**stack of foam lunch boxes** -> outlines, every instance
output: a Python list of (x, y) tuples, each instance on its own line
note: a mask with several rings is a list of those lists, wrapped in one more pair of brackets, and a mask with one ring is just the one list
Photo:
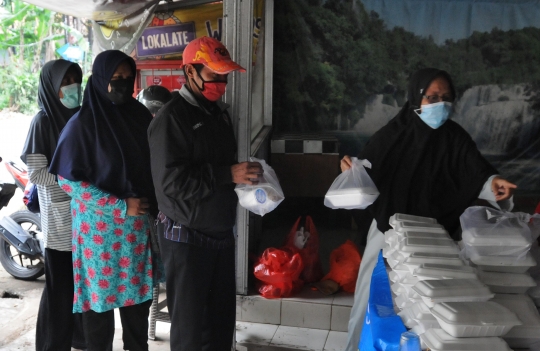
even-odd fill
[(462, 257), (469, 261), (470, 265), (476, 268), (479, 279), (491, 289), (496, 295), (491, 301), (496, 302), (515, 313), (522, 323), (514, 327), (502, 336), (511, 348), (528, 348), (533, 344), (540, 342), (540, 315), (535, 305), (538, 299), (530, 299), (537, 294), (536, 283), (527, 271), (537, 264), (530, 252), (532, 243), (535, 238), (531, 231), (532, 222), (525, 214), (502, 212), (487, 207), (475, 206), (467, 209), (460, 218), (463, 231), (461, 244), (463, 248)]
[[(386, 244), (383, 250), (383, 255), (391, 269), (389, 273), (392, 291), (395, 295), (394, 301), (405, 326), (421, 336), (423, 347), (432, 351), (461, 350), (474, 350), (505, 351), (516, 345), (530, 344), (532, 340), (527, 338), (534, 328), (528, 327), (538, 313), (535, 307), (532, 313), (525, 313), (526, 305), (534, 307), (531, 299), (522, 293), (525, 283), (520, 280), (525, 277), (518, 277), (521, 282), (510, 286), (500, 287), (491, 274), (496, 272), (481, 269), (472, 266), (460, 256), (460, 248), (450, 237), (447, 231), (435, 219), (395, 213), (390, 219), (390, 225), (394, 228), (385, 233)], [(537, 334), (540, 339), (540, 328)], [(494, 292), (491, 287), (496, 287)]]

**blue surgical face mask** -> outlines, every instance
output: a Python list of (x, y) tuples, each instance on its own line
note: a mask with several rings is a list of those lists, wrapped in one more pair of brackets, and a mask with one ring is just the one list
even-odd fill
[(60, 89), (62, 92), (64, 97), (60, 99), (61, 103), (67, 108), (72, 109), (80, 106), (81, 98), (81, 85), (77, 83), (61, 87)]
[(436, 129), (443, 125), (447, 120), (452, 111), (452, 103), (442, 101), (444, 102), (433, 103), (435, 104), (422, 105), (421, 109), (414, 110), (417, 115), (431, 128)]

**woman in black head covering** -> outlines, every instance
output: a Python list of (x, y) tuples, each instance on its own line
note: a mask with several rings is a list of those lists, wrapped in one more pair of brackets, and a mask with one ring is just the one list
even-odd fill
[(148, 350), (147, 337), (149, 308), (151, 303), (153, 281), (152, 260), (149, 242), (149, 212), (157, 213), (154, 190), (150, 172), (150, 159), (146, 131), (153, 117), (146, 108), (132, 97), (136, 70), (134, 59), (119, 51), (111, 50), (103, 52), (96, 57), (91, 76), (88, 81), (81, 109), (69, 122), (62, 133), (50, 167), (51, 172), (58, 175), (60, 185), (72, 197), (71, 206), (73, 214), (73, 257), (75, 290), (73, 312), (83, 312), (87, 350), (92, 351), (111, 350), (114, 333), (114, 308), (119, 308), (122, 319), (124, 350)]
[[(496, 175), (497, 171), (480, 153), (471, 137), (460, 125), (449, 119), (456, 94), (451, 78), (447, 72), (432, 68), (427, 68), (418, 71), (410, 78), (408, 100), (396, 117), (372, 136), (358, 157), (370, 161), (373, 168), (367, 170), (379, 190), (380, 194), (375, 203), (366, 209), (372, 222), (355, 290), (355, 301), (349, 322), (347, 351), (357, 349), (369, 295), (371, 275), (379, 253), (384, 244), (384, 232), (390, 229), (389, 220), (392, 215), (399, 213), (436, 218), (455, 239), (459, 239), (459, 217), (478, 196), (511, 208), (511, 196), (515, 185)], [(342, 171), (350, 168), (352, 160), (346, 155), (341, 162)]]
[(29, 181), (37, 185), (41, 216), (41, 227), (45, 243), (45, 265), (46, 283), (40, 303), (36, 331), (36, 350), (71, 350), (71, 346), (81, 349), (85, 348), (81, 316), (72, 314), (72, 297), (74, 292), (71, 253), (71, 218), (69, 208), (70, 199), (58, 185), (55, 176), (49, 173), (47, 169), (57, 144), (60, 133), (68, 121), (79, 109), (81, 94), (82, 71), (77, 64), (63, 60), (54, 60), (45, 64), (40, 73), (38, 92), (38, 101), (39, 111), (32, 120), (21, 158), (28, 165)]

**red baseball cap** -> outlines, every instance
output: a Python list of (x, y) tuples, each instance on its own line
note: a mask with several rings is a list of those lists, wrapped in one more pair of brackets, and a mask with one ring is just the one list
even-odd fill
[(182, 67), (188, 64), (202, 64), (217, 74), (226, 74), (236, 70), (243, 72), (247, 71), (231, 59), (229, 52), (221, 42), (213, 38), (204, 36), (191, 41), (184, 50), (182, 56), (183, 62)]

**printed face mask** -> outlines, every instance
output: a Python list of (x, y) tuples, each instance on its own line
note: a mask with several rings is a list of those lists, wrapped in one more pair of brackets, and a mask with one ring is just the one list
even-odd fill
[(127, 102), (132, 97), (134, 90), (134, 78), (129, 78), (127, 79), (119, 79), (110, 81), (111, 90), (108, 94), (108, 98), (116, 105), (121, 105)]
[(448, 102), (440, 102), (436, 103), (427, 105), (422, 105), (421, 109), (414, 110), (417, 115), (421, 118), (423, 122), (427, 124), (430, 128), (436, 129), (443, 125), (447, 121), (450, 114), (452, 110), (452, 103)]
[(209, 100), (210, 101), (216, 101), (220, 99), (225, 93), (227, 83), (225, 82), (204, 82), (203, 84), (204, 88), (201, 92), (205, 98)]
[(61, 103), (68, 109), (72, 109), (80, 106), (81, 98), (81, 86), (78, 82), (73, 84), (61, 87), (60, 89), (63, 95), (63, 98), (60, 98)]
[(204, 84), (200, 88), (193, 78), (192, 79), (193, 83), (195, 84), (202, 94), (207, 100), (215, 102), (221, 98), (225, 93), (227, 83), (226, 79), (222, 81), (207, 81), (201, 76), (199, 71), (196, 72)]

